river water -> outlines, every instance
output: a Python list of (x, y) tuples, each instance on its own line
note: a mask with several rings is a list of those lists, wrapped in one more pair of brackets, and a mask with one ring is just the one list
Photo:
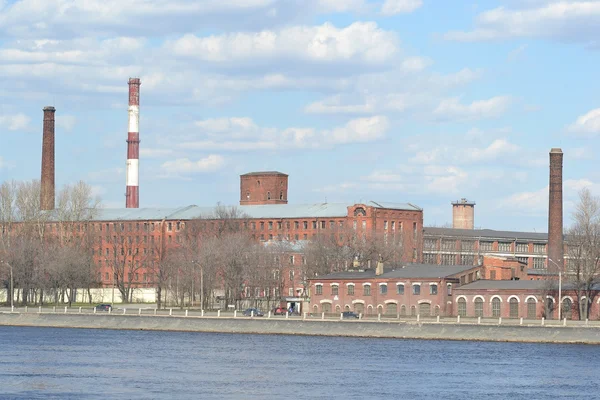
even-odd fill
[(326, 399), (550, 399), (599, 398), (600, 346), (434, 341), (264, 335), (255, 335), (6, 327), (0, 327), (0, 399)]

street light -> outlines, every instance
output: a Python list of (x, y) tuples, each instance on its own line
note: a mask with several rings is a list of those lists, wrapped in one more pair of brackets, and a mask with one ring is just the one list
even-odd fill
[(559, 299), (558, 316), (558, 320), (561, 320), (562, 302), (562, 267), (550, 258), (547, 259), (555, 265), (556, 265), (558, 269), (559, 279), (559, 293), (558, 295)]
[(0, 262), (9, 266), (10, 274), (10, 294), (11, 310), (12, 310), (14, 305), (13, 301), (14, 293), (13, 274), (13, 269), (11, 264), (6, 261), (2, 260), (0, 260)]

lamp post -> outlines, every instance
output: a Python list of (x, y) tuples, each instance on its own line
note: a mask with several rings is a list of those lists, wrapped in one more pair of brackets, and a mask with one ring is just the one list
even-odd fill
[(547, 259), (555, 265), (556, 265), (558, 269), (559, 279), (559, 293), (558, 295), (559, 299), (558, 316), (558, 320), (561, 320), (562, 302), (562, 267), (554, 261), (549, 258)]

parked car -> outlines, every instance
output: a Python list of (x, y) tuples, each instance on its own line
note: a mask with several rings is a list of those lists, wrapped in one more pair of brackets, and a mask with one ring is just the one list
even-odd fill
[(96, 311), (112, 311), (112, 305), (108, 304), (99, 304), (95, 306)]
[(261, 311), (255, 308), (249, 308), (244, 311), (243, 310), (243, 315), (246, 316), (252, 316), (260, 317), (264, 316), (264, 313)]
[(286, 308), (282, 307), (278, 307), (273, 309), (273, 314), (276, 315), (285, 315), (288, 310)]
[(344, 311), (342, 315), (342, 318), (345, 319), (359, 319), (359, 315), (353, 312), (349, 311)]

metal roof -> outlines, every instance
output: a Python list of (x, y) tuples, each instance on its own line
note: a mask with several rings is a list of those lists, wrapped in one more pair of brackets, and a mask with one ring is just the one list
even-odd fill
[(282, 175), (287, 176), (289, 175), (276, 171), (258, 171), (254, 172), (250, 172), (242, 175), (240, 176), (255, 176), (274, 175)]
[(449, 277), (474, 268), (477, 266), (440, 265), (416, 264), (409, 264), (403, 267), (385, 268), (383, 275), (375, 276), (375, 270), (371, 269), (360, 271), (348, 271), (338, 272), (314, 278), (312, 280), (359, 279), (368, 279), (377, 277), (379, 279), (433, 279)]
[[(461, 286), (456, 290), (533, 290), (558, 289), (558, 280), (480, 280)], [(572, 283), (563, 281), (562, 286), (562, 290), (571, 290), (575, 287)], [(600, 284), (595, 284), (592, 290), (600, 290)]]
[(424, 235), (435, 236), (465, 237), (488, 239), (533, 240), (547, 241), (548, 237), (548, 233), (505, 231), (500, 231), (488, 229), (459, 229), (451, 228), (429, 227), (424, 227)]
[[(262, 205), (241, 205), (235, 207), (241, 214), (253, 219), (311, 218), (347, 217), (348, 213), (348, 207), (354, 205), (345, 203), (318, 203), (316, 204), (302, 204), (298, 205), (288, 204)], [(198, 218), (210, 218), (215, 213), (215, 207), (201, 207), (194, 205), (184, 207), (174, 208), (140, 208), (136, 209), (126, 208), (119, 208), (113, 209), (103, 208), (99, 209), (94, 220), (99, 221), (110, 221), (121, 220), (125, 221), (146, 220), (159, 220), (163, 219), (174, 220), (186, 220)], [(368, 205), (376, 208), (415, 211), (420, 211), (421, 209), (409, 203), (393, 203), (369, 202)], [(223, 206), (228, 209), (232, 206)]]

